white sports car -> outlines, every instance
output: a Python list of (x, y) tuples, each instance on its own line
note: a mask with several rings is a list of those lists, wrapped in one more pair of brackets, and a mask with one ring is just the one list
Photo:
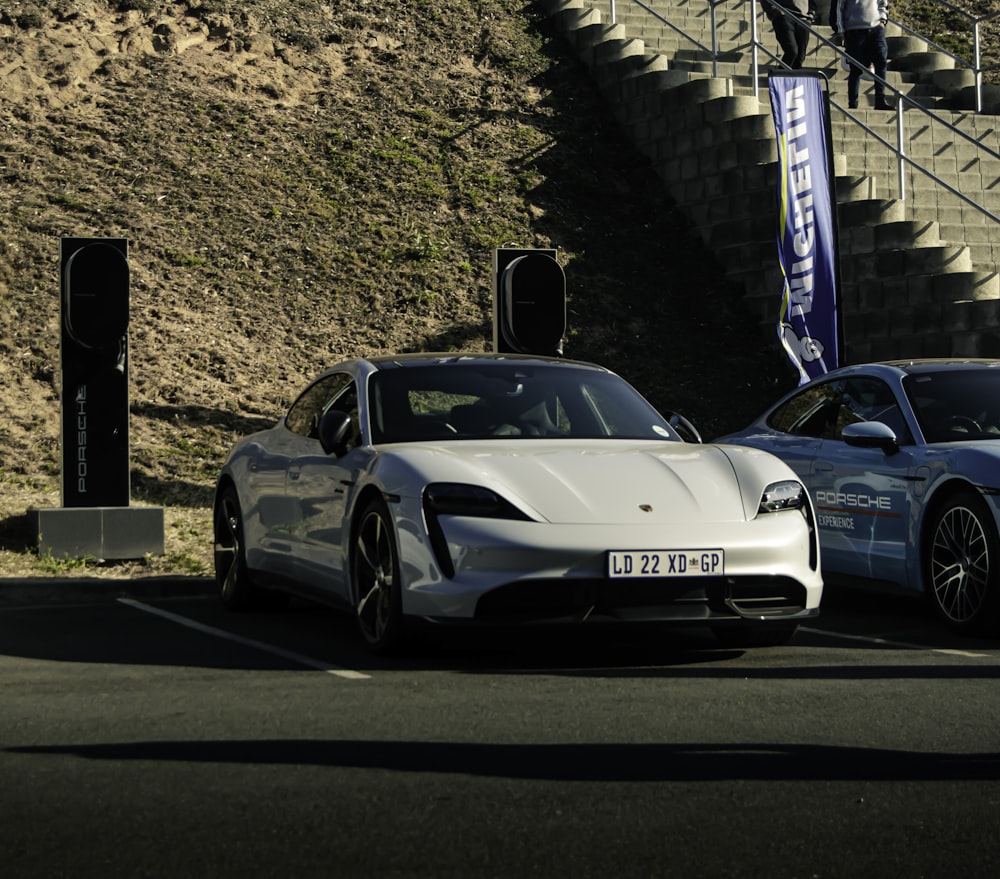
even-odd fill
[(351, 360), (328, 369), (305, 389), (275, 426), (238, 441), (218, 477), (214, 515), (216, 579), (224, 606), (234, 609), (275, 605), (289, 592), (351, 610), (367, 643), (377, 652), (397, 648), (414, 626), (636, 623), (697, 623), (711, 627), (726, 642), (781, 643), (793, 634), (800, 620), (817, 615), (822, 589), (813, 507), (800, 481), (786, 464), (762, 450), (686, 443), (671, 423), (690, 429), (681, 418), (661, 415), (623, 379), (598, 365), (542, 357), (478, 354), (420, 354)]

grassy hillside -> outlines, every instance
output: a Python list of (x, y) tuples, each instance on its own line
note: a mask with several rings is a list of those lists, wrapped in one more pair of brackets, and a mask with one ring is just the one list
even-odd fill
[(133, 501), (166, 507), (167, 555), (138, 565), (87, 566), (93, 574), (209, 573), (211, 561), (210, 506), (215, 473), (233, 438), (273, 422), (303, 383), (325, 365), (343, 357), (384, 351), (490, 349), (492, 336), (491, 255), (495, 246), (557, 247), (568, 280), (570, 329), (566, 355), (605, 363), (625, 375), (659, 407), (681, 409), (710, 436), (741, 425), (792, 381), (773, 337), (760, 335), (688, 224), (674, 212), (642, 159), (623, 141), (585, 76), (524, 3), (511, 0), (356, 0), (350, 3), (121, 0), (0, 0), (0, 331), (0, 401), (7, 416), (0, 428), (0, 576), (67, 573), (72, 566), (34, 557), (24, 524), (29, 506), (59, 506), (59, 239), (64, 236), (127, 238), (130, 242), (131, 288), (130, 362)]

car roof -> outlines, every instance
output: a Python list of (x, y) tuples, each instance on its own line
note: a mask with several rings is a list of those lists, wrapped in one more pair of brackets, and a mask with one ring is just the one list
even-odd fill
[(548, 365), (581, 367), (603, 372), (610, 372), (605, 367), (592, 363), (561, 358), (510, 353), (468, 352), (450, 352), (430, 353), (421, 352), (415, 353), (377, 355), (359, 359), (360, 362), (366, 362), (377, 370), (384, 370), (413, 367), (439, 365), (443, 366), (456, 365), (472, 366), (501, 363), (519, 363), (525, 365)]
[(949, 371), (966, 370), (970, 368), (1000, 368), (1000, 359), (980, 358), (915, 358), (911, 359), (899, 359), (847, 365), (826, 375), (817, 377), (818, 380), (873, 370), (887, 370), (908, 375), (916, 375)]
[(886, 361), (887, 365), (894, 366), (909, 374), (918, 374), (945, 370), (962, 369), (972, 366), (986, 368), (1000, 368), (1000, 360), (984, 358), (923, 358), (919, 359)]

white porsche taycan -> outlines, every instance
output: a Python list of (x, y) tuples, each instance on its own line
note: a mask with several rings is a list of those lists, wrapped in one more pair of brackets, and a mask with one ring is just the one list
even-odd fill
[(778, 458), (762, 450), (685, 442), (677, 430), (693, 431), (679, 416), (659, 414), (628, 382), (600, 366), (566, 360), (502, 354), (420, 354), (351, 360), (329, 368), (305, 388), (276, 425), (238, 441), (223, 465), (217, 485), (214, 519), (217, 582), (223, 605), (233, 609), (274, 606), (289, 592), (351, 610), (368, 645), (378, 652), (397, 648), (415, 626), (694, 623), (710, 626), (724, 641), (778, 644), (791, 636), (801, 620), (817, 615), (822, 589), (813, 507), (798, 477)]

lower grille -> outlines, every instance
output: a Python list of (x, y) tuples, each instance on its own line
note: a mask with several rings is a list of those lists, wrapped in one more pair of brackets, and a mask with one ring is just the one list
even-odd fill
[(476, 619), (485, 622), (581, 622), (585, 620), (710, 621), (720, 619), (789, 617), (804, 613), (807, 590), (797, 581), (782, 577), (751, 577), (747, 578), (683, 578), (628, 580), (589, 579), (525, 580), (499, 587), (481, 597), (476, 607)]

